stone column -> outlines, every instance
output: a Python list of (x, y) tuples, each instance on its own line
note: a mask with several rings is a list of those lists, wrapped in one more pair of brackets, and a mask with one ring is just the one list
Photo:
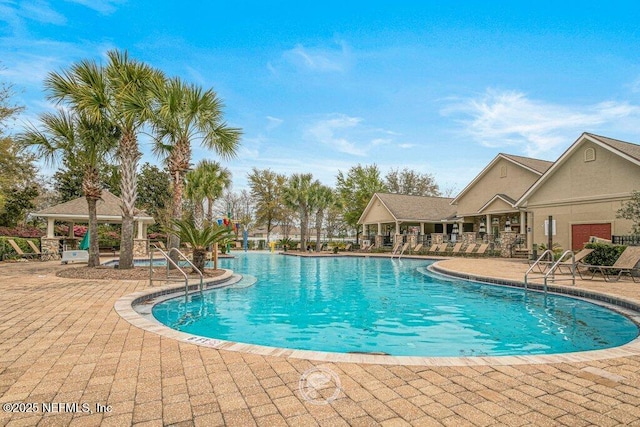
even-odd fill
[(41, 237), (41, 251), (44, 253), (59, 254), (59, 249), (60, 239), (56, 237)]
[(149, 243), (147, 239), (134, 239), (133, 249), (133, 253), (134, 257), (147, 257), (149, 253)]

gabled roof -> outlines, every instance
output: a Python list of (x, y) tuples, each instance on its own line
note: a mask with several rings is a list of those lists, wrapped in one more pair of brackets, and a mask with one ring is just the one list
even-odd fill
[(465, 194), (501, 159), (503, 159), (515, 164), (540, 176), (550, 168), (553, 164), (553, 162), (532, 158), (507, 154), (503, 153), (499, 153), (463, 190), (450, 202), (454, 204)]
[[(35, 213), (35, 216), (74, 220), (88, 220), (88, 205), (85, 197), (81, 197), (76, 199), (60, 204), (49, 207)], [(96, 207), (98, 220), (105, 221), (112, 221), (117, 222), (122, 220), (122, 210), (121, 208), (122, 200), (108, 191), (103, 189), (102, 194), (102, 199), (97, 201)], [(137, 219), (147, 223), (152, 223), (156, 221), (145, 212), (135, 208), (133, 216)]]
[(494, 201), (498, 199), (503, 201), (510, 206), (513, 207), (516, 202), (517, 201), (505, 194), (500, 193), (494, 196), (478, 210), (478, 214), (482, 212), (490, 206)]
[(360, 217), (358, 223), (360, 223), (377, 200), (381, 202), (390, 213), (396, 221), (439, 222), (456, 214), (456, 208), (450, 205), (452, 199), (443, 197), (415, 196), (399, 194), (383, 193), (375, 193)]
[(640, 145), (635, 144), (593, 134), (585, 132), (562, 154), (559, 158), (519, 199), (515, 204), (516, 207), (522, 207), (526, 200), (550, 178), (567, 160), (578, 148), (584, 141), (589, 141), (615, 154), (640, 166)]

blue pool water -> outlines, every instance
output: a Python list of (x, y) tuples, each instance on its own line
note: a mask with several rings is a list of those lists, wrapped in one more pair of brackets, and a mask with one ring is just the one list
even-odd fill
[(234, 259), (220, 259), (220, 267), (257, 277), (256, 285), (206, 291), (202, 297), (195, 295), (186, 303), (184, 297), (168, 300), (154, 306), (153, 314), (160, 322), (174, 329), (205, 337), (269, 346), (332, 352), (370, 352), (416, 356), (450, 356), (546, 354), (592, 350), (618, 346), (637, 338), (638, 327), (626, 317), (597, 305), (576, 299), (466, 281), (442, 279), (425, 272), (430, 260), (392, 260), (385, 258), (306, 258), (267, 254), (239, 254)]

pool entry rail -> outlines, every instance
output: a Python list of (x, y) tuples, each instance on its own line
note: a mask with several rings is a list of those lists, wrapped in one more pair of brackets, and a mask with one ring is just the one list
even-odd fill
[[(203, 291), (203, 286), (204, 278), (202, 272), (190, 261), (186, 255), (176, 248), (172, 248), (167, 252), (156, 245), (152, 243), (150, 252), (149, 273), (149, 285), (152, 286), (154, 281), (174, 282), (184, 280), (185, 286), (185, 301), (188, 297), (189, 291), (189, 283), (188, 274), (178, 264), (182, 261), (188, 266), (192, 268), (199, 276), (199, 289), (201, 294)], [(154, 278), (154, 252), (157, 250), (163, 256), (166, 261), (166, 278)], [(179, 260), (177, 264), (171, 257), (171, 254), (175, 252), (177, 255)], [(173, 265), (173, 271), (179, 272), (180, 276), (171, 276), (172, 267)]]
[[(574, 252), (570, 250), (565, 251), (558, 259), (554, 261), (554, 254), (550, 249), (546, 249), (542, 254), (529, 268), (525, 274), (524, 279), (525, 290), (528, 289), (528, 284), (533, 283), (530, 279), (539, 278), (543, 278), (543, 287), (545, 294), (547, 290), (548, 281), (554, 283), (558, 281), (569, 280), (572, 282), (572, 286), (575, 286), (576, 265)], [(562, 267), (569, 267), (569, 276), (565, 278), (556, 278), (556, 271), (560, 272)]]

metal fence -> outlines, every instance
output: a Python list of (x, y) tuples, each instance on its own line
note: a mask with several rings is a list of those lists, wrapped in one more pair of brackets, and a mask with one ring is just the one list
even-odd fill
[(614, 244), (630, 246), (640, 246), (640, 235), (627, 235), (625, 236), (612, 236), (612, 243)]

